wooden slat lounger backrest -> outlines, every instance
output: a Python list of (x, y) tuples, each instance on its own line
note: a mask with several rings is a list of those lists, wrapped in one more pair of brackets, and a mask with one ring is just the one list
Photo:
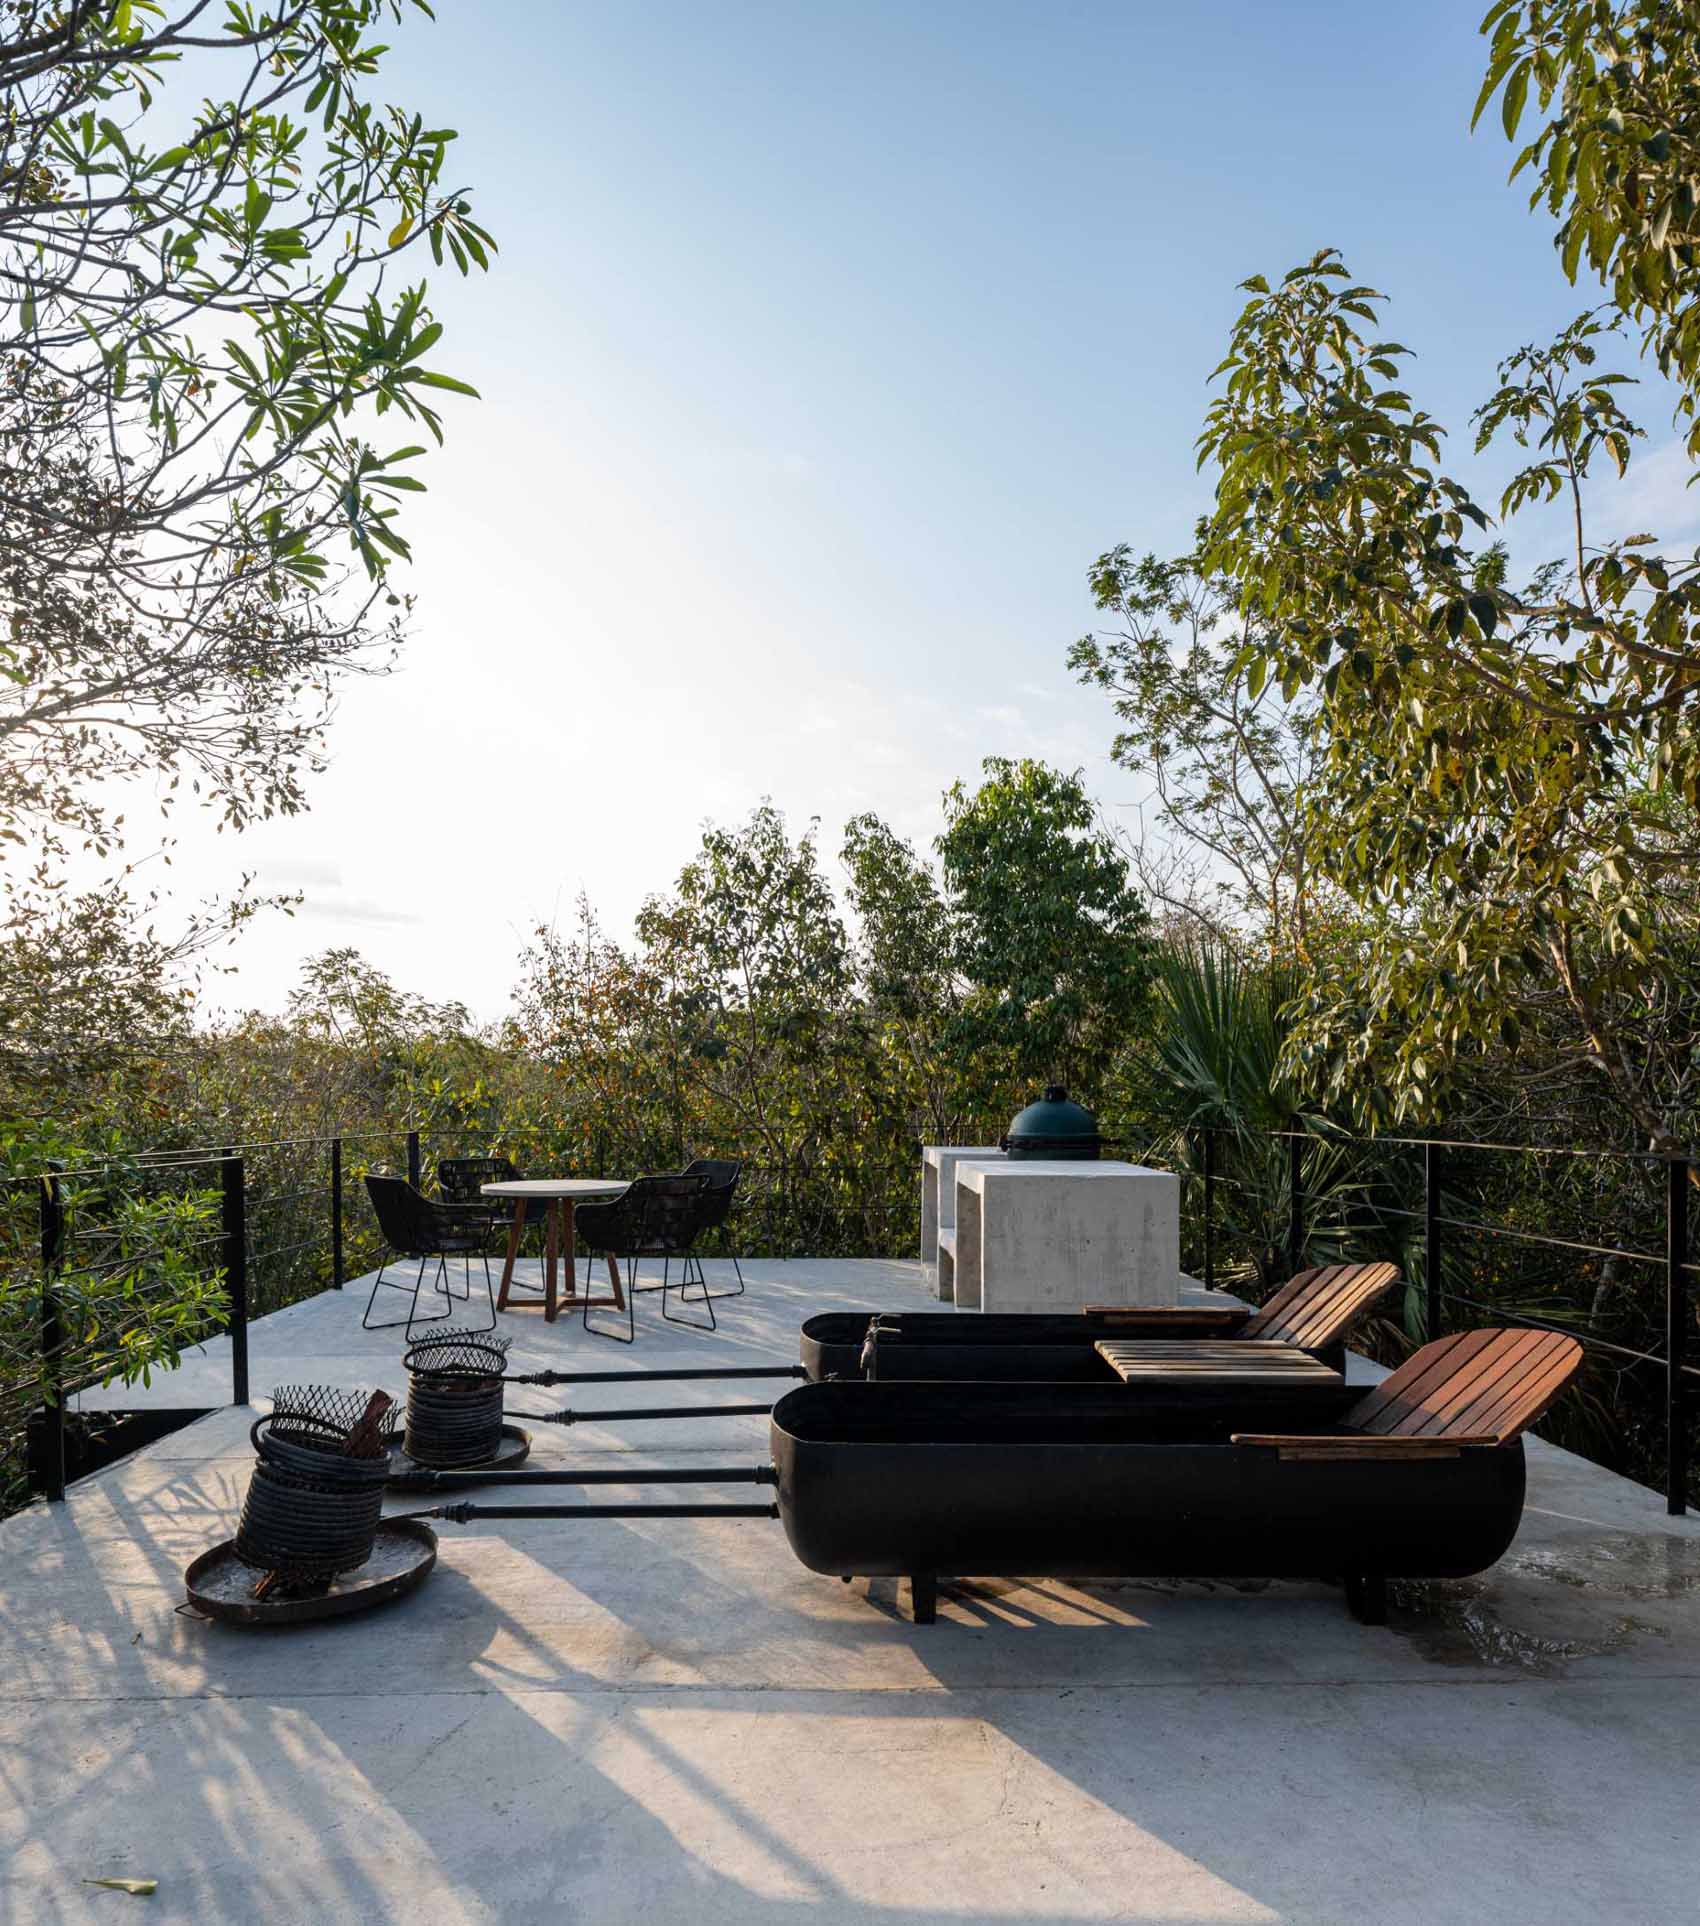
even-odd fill
[(1257, 1311), (1238, 1333), (1242, 1338), (1286, 1341), (1307, 1350), (1320, 1350), (1339, 1338), (1361, 1312), (1398, 1282), (1399, 1273), (1393, 1264), (1380, 1262), (1329, 1266), (1299, 1272)]
[(1530, 1329), (1487, 1329), (1468, 1332), (1427, 1344), (1347, 1412), (1343, 1424), (1364, 1436), (1507, 1442), (1537, 1420), (1570, 1380), (1582, 1361), (1583, 1349), (1577, 1338), (1556, 1332)]

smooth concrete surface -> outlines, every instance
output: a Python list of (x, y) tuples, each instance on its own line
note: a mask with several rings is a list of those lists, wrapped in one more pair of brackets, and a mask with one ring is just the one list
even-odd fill
[(1078, 1311), (1084, 1304), (1151, 1306), (1172, 1304), (1179, 1271), (1179, 1179), (1173, 1174), (1115, 1160), (1007, 1159), (997, 1163), (960, 1162), (955, 1167), (954, 1300), (958, 1308), (1007, 1313)]
[(955, 1167), (965, 1160), (1003, 1160), (1005, 1154), (999, 1146), (924, 1145), (921, 1151), (921, 1259), (925, 1281), (944, 1302), (953, 1301), (953, 1243), (951, 1237), (955, 1224)]
[[(177, 1617), (183, 1565), (231, 1529), (248, 1473), (247, 1410), (219, 1414), (0, 1527), (0, 1921), (196, 1922), (642, 1926), (964, 1926), (964, 1922), (1291, 1921), (1303, 1926), (1664, 1923), (1695, 1917), (1700, 1868), (1692, 1795), (1700, 1759), (1700, 1523), (1667, 1520), (1658, 1496), (1536, 1442), (1523, 1534), (1498, 1569), (1468, 1583), (1401, 1588), (1389, 1627), (1360, 1627), (1325, 1585), (959, 1581), (943, 1586), (937, 1625), (915, 1628), (894, 1581), (842, 1585), (803, 1571), (769, 1521), (485, 1521), (442, 1526), (439, 1568), (414, 1598), (360, 1620), (258, 1635)], [(805, 1313), (925, 1304), (918, 1264), (748, 1263), (749, 1294), (720, 1304), (720, 1336), (676, 1332), (644, 1296), (635, 1350), (510, 1312), (515, 1369), (790, 1361)], [(293, 1379), (400, 1385), (399, 1332), (359, 1334), (362, 1291), (321, 1297), (254, 1327), (255, 1387)], [(753, 1462), (764, 1453), (763, 1419), (692, 1419), (675, 1424), (536, 1427), (536, 1461), (549, 1464)], [(641, 1388), (515, 1389), (513, 1403), (534, 1409), (642, 1403)], [(151, 1901), (82, 1884), (112, 1874), (157, 1878)], [(184, 1367), (212, 1392), (228, 1366), (215, 1352)], [(715, 1402), (724, 1388), (669, 1386), (666, 1402)], [(159, 1402), (194, 1403), (187, 1378)]]

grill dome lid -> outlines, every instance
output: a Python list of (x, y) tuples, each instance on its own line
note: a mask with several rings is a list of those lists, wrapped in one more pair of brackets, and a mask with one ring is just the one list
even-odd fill
[(1026, 1106), (1012, 1121), (1001, 1145), (1010, 1158), (1095, 1160), (1099, 1157), (1101, 1140), (1095, 1117), (1085, 1107), (1069, 1099), (1065, 1086), (1054, 1084), (1046, 1087), (1041, 1099)]

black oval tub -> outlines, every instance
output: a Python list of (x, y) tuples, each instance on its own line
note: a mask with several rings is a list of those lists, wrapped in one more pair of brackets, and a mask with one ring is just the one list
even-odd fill
[[(997, 1382), (1110, 1382), (1116, 1377), (1094, 1348), (1098, 1340), (1119, 1335), (1188, 1338), (1221, 1334), (1208, 1324), (1144, 1332), (1120, 1327), (1114, 1320), (1078, 1314), (941, 1312), (872, 1313), (862, 1311), (816, 1314), (802, 1323), (799, 1357), (811, 1381), (863, 1378), (863, 1345), (871, 1318), (878, 1316), (881, 1328), (876, 1370), (878, 1380), (967, 1380)], [(1335, 1370), (1344, 1369), (1344, 1346), (1337, 1343), (1315, 1353)]]
[(806, 1568), (842, 1576), (909, 1575), (916, 1578), (917, 1617), (936, 1576), (1286, 1578), (1466, 1577), (1498, 1561), (1513, 1540), (1521, 1517), (1525, 1475), (1522, 1442), (1416, 1461), (1299, 1462), (1230, 1442), (1231, 1431), (1326, 1430), (1313, 1400), (1300, 1411), (1272, 1400), (1206, 1407), (1197, 1400), (1130, 1399), (1120, 1386), (956, 1384), (863, 1383), (800, 1385), (775, 1404), (770, 1423), (781, 1516), (792, 1549)]

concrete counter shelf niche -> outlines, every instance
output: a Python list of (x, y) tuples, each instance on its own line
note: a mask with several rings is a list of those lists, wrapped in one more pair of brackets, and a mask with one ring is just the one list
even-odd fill
[(940, 1241), (937, 1261), (941, 1279), (948, 1266), (956, 1308), (992, 1312), (1074, 1312), (1085, 1304), (1151, 1306), (1173, 1303), (1179, 1274), (1179, 1179), (1173, 1174), (1119, 1161), (970, 1159), (961, 1154), (954, 1166), (954, 1227), (948, 1248)]
[(953, 1302), (954, 1242), (956, 1219), (956, 1169), (966, 1161), (1005, 1162), (1005, 1154), (999, 1146), (928, 1146), (922, 1146), (921, 1195), (921, 1257), (926, 1283), (942, 1301)]

